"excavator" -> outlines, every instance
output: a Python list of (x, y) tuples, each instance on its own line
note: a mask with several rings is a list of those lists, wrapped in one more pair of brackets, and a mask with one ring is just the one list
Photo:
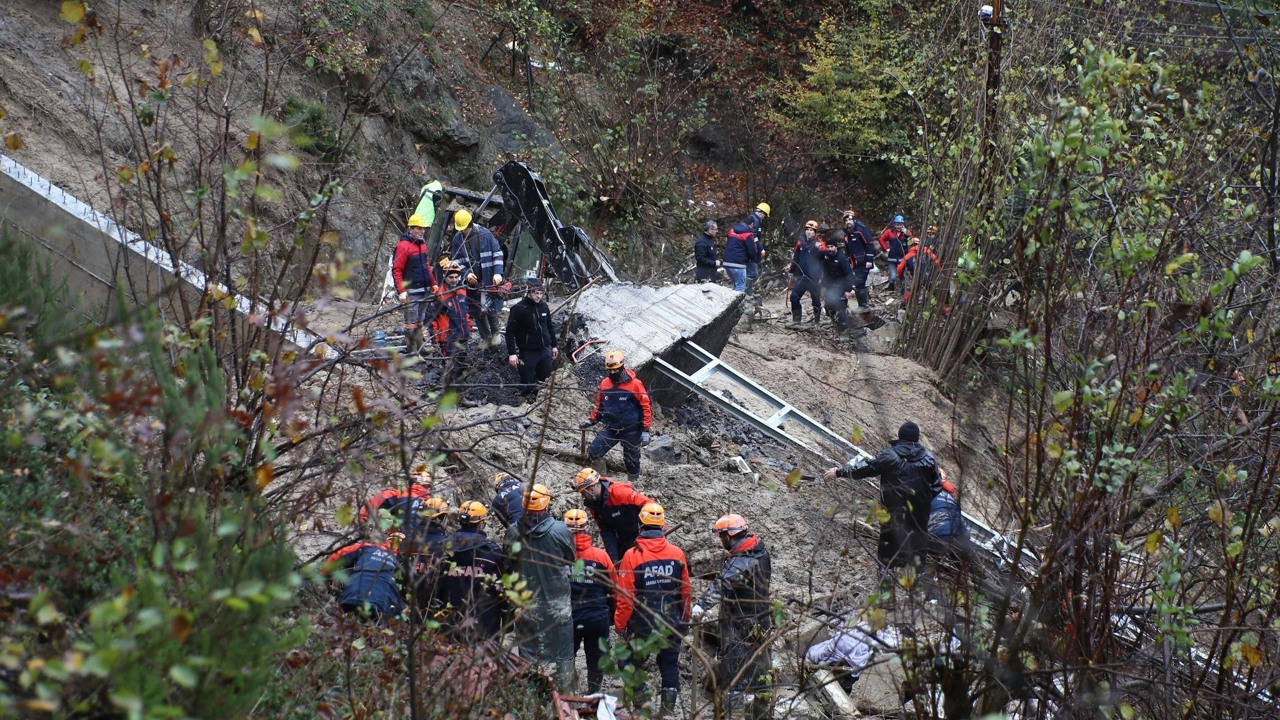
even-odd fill
[[(569, 293), (578, 290), (596, 277), (604, 276), (615, 283), (618, 279), (609, 257), (580, 227), (564, 224), (556, 213), (541, 177), (524, 163), (511, 160), (493, 173), (494, 187), (486, 194), (433, 182), (419, 192), (419, 212), (434, 216), (428, 239), (433, 265), (443, 255), (447, 255), (454, 234), (453, 217), (458, 210), (469, 209), (475, 222), (491, 230), (504, 250), (503, 277), (520, 279), (535, 277), (557, 280)], [(383, 302), (389, 302), (395, 293), (389, 270), (383, 293)]]

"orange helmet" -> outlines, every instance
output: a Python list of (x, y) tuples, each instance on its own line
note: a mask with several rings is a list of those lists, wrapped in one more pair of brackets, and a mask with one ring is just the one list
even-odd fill
[(431, 518), (435, 518), (448, 513), (449, 509), (447, 504), (442, 498), (436, 497), (431, 497), (424, 501), (419, 513), (422, 517)]
[(625, 363), (625, 357), (621, 350), (609, 350), (605, 356), (605, 366), (608, 371), (617, 370), (623, 368)]
[(486, 519), (488, 514), (488, 509), (484, 504), (478, 501), (467, 501), (462, 503), (459, 509), (459, 519), (464, 524), (474, 524), (479, 523)]
[(533, 511), (545, 511), (548, 507), (552, 497), (550, 491), (545, 485), (539, 484), (534, 484), (531, 489), (524, 494), (524, 498), (523, 505), (526, 510)]
[(643, 525), (661, 527), (665, 525), (665, 513), (662, 506), (653, 502), (644, 504), (639, 513), (639, 522)]
[(498, 472), (493, 477), (493, 485), (495, 489), (510, 480), (515, 480), (514, 476), (506, 472)]
[(842, 212), (842, 217), (852, 219), (856, 219), (857, 215), (855, 211), (851, 209)]
[(582, 468), (575, 476), (571, 483), (574, 491), (580, 492), (600, 482), (601, 477), (597, 471), (591, 468)]
[(721, 517), (714, 523), (713, 530), (713, 534), (725, 533), (731, 536), (739, 534), (747, 530), (747, 522), (741, 515), (735, 514), (726, 514)]
[(564, 521), (571, 531), (578, 532), (586, 532), (588, 516), (585, 510), (575, 508), (565, 512), (564, 517)]
[(819, 226), (818, 222), (815, 220), (808, 220), (805, 225), (805, 229), (810, 229), (817, 230)]
[(430, 488), (433, 483), (433, 475), (424, 467), (420, 467), (411, 472), (411, 478), (412, 484), (423, 486)]

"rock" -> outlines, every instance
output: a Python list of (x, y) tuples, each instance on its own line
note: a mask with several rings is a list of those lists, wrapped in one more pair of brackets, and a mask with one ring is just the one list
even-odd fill
[(906, 675), (901, 660), (896, 654), (879, 653), (874, 656), (871, 664), (861, 675), (859, 679), (854, 685), (849, 696), (861, 711), (868, 714), (887, 715), (898, 715), (902, 708), (901, 687)]
[(714, 461), (710, 452), (704, 448), (700, 447), (696, 449), (696, 454), (693, 459), (705, 467), (711, 468)]
[(685, 464), (685, 451), (670, 434), (654, 438), (646, 449), (646, 453), (650, 460), (660, 463), (672, 465)]

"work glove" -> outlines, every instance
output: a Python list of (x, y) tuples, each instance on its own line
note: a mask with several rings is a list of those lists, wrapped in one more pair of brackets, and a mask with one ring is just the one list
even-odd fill
[(588, 419), (583, 421), (580, 425), (580, 429), (585, 429), (590, 427), (595, 424), (592, 420)]
[(508, 364), (514, 368), (518, 368), (519, 362), (518, 354), (511, 354), (508, 359)]
[(691, 617), (691, 622), (699, 622), (706, 612), (704, 608), (699, 604), (695, 604), (692, 608)]
[(467, 284), (473, 287), (477, 285), (478, 280), (477, 276), (473, 273), (468, 273), (466, 280)]
[(408, 292), (400, 292), (398, 297), (401, 304), (408, 302)]
[(503, 281), (503, 276), (499, 273), (495, 273), (493, 276), (493, 280), (492, 284), (495, 286), (501, 285)]
[(432, 285), (430, 290), (432, 294), (438, 294), (440, 289), (440, 287), (437, 283), (437, 285)]
[(641, 442), (642, 446), (648, 446), (651, 441), (651, 437), (649, 431), (644, 431), (641, 435)]

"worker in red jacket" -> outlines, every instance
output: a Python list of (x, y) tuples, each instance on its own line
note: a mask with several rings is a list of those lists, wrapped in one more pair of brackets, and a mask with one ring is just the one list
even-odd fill
[(920, 243), (917, 238), (910, 238), (908, 251), (898, 266), (898, 275), (903, 278), (904, 293), (903, 298), (904, 303), (909, 302), (912, 290), (909, 280), (918, 277), (918, 284), (923, 288), (937, 272), (940, 263), (936, 255), (929, 245)]
[(573, 489), (579, 492), (587, 509), (595, 519), (605, 550), (615, 562), (619, 562), (625, 553), (634, 546), (641, 531), (639, 517), (641, 509), (653, 500), (636, 490), (632, 485), (602, 476), (593, 468), (582, 468), (572, 482)]
[(414, 213), (408, 220), (408, 229), (398, 242), (393, 258), (392, 272), (399, 300), (404, 306), (404, 327), (407, 345), (406, 349), (409, 354), (417, 353), (423, 342), (423, 326), (429, 307), (430, 296), (438, 289), (430, 265), (429, 253), (425, 238), (425, 230), (429, 224), (423, 216)]
[(895, 290), (898, 274), (898, 265), (905, 255), (907, 242), (914, 235), (905, 227), (905, 218), (901, 215), (895, 215), (889, 227), (884, 230), (878, 240), (881, 249), (887, 256), (889, 282), (887, 288), (891, 291)]
[(374, 495), (358, 512), (358, 519), (361, 523), (365, 522), (371, 517), (377, 520), (381, 510), (387, 510), (393, 517), (401, 518), (404, 510), (414, 498), (425, 500), (431, 496), (430, 491), (433, 481), (430, 471), (419, 469), (411, 473), (409, 485), (405, 488), (386, 488)]
[(690, 618), (692, 600), (687, 558), (683, 551), (668, 542), (665, 536), (665, 510), (656, 503), (648, 503), (641, 509), (639, 520), (644, 527), (635, 546), (626, 553), (619, 568), (619, 581), (614, 622), (616, 631), (627, 639), (648, 637), (655, 632), (664, 633), (663, 646), (657, 653), (657, 662), (661, 678), (661, 707), (655, 717), (663, 717), (675, 710), (679, 687), (679, 671), (678, 662), (683, 626)]
[(603, 423), (603, 429), (597, 433), (588, 451), (589, 458), (593, 461), (602, 458), (617, 444), (622, 443), (625, 467), (630, 481), (634, 482), (639, 478), (641, 447), (649, 444), (652, 418), (649, 394), (635, 373), (625, 367), (625, 359), (621, 350), (609, 350), (605, 356), (605, 365), (608, 375), (601, 381), (592, 414), (579, 426), (584, 429), (598, 423)]
[(585, 649), (588, 695), (600, 692), (604, 673), (600, 666), (600, 661), (604, 655), (615, 610), (615, 592), (618, 585), (618, 578), (614, 563), (604, 550), (593, 545), (588, 529), (588, 517), (586, 511), (574, 508), (564, 513), (564, 521), (573, 535), (576, 549), (576, 559), (582, 562), (582, 571), (572, 570), (571, 577), (575, 656), (579, 645)]

